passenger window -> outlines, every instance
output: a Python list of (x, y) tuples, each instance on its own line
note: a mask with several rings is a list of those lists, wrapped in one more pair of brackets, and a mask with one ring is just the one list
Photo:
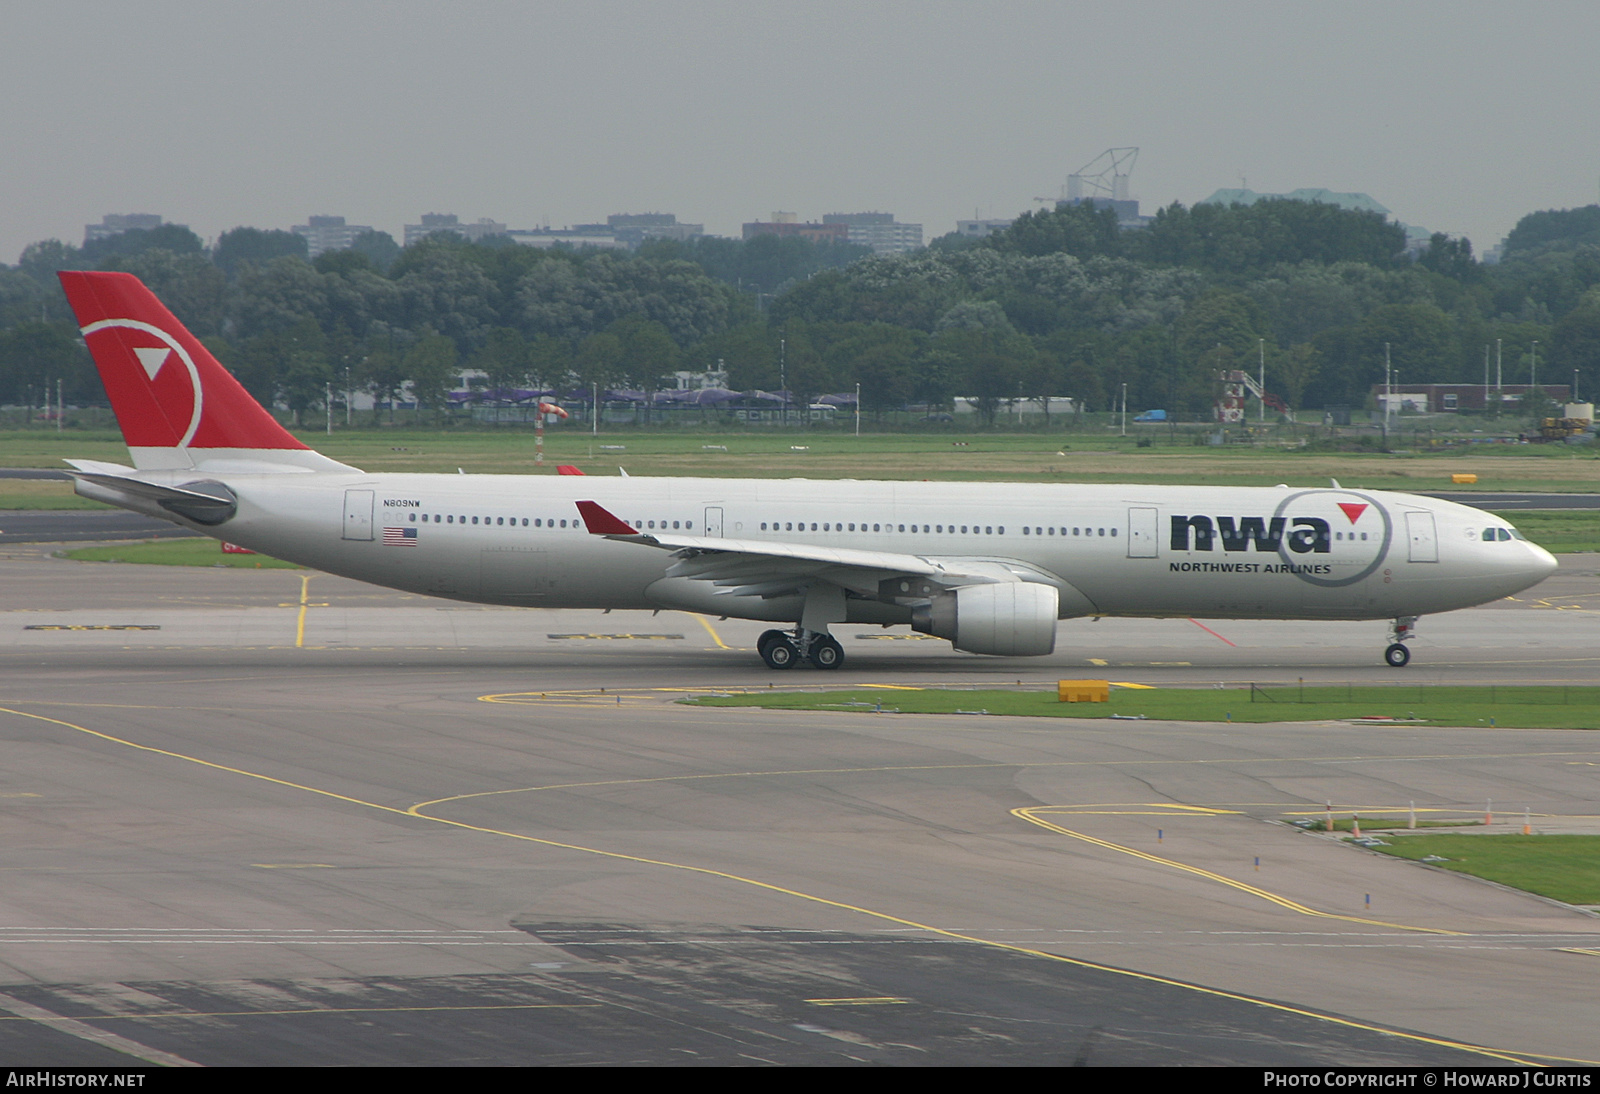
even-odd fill
[(417, 518), (416, 514), (412, 513), (409, 517), (410, 522), (416, 522)]

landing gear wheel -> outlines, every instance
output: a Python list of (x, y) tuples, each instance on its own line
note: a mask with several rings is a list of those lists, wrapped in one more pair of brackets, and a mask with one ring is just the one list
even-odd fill
[(777, 670), (791, 669), (798, 659), (798, 651), (789, 638), (779, 633), (778, 638), (768, 643), (760, 651), (763, 660), (771, 668)]
[(825, 670), (833, 670), (840, 667), (844, 659), (844, 653), (839, 643), (832, 636), (824, 635), (813, 640), (809, 654), (809, 659), (815, 668)]
[(1388, 646), (1384, 655), (1386, 663), (1392, 667), (1398, 668), (1405, 667), (1409, 662), (1411, 656), (1409, 650), (1404, 644), (1395, 643)]
[(789, 641), (788, 636), (783, 632), (775, 629), (771, 629), (764, 632), (759, 636), (756, 647), (759, 654), (765, 659), (767, 649), (775, 642)]

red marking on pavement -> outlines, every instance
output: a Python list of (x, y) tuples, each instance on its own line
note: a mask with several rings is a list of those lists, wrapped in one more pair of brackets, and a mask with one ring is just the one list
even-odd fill
[(1190, 618), (1189, 621), (1198, 627), (1215, 637), (1229, 646), (1237, 648), (1236, 644), (1226, 638), (1197, 620)]

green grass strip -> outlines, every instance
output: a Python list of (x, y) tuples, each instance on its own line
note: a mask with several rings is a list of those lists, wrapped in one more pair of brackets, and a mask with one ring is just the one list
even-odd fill
[(1060, 703), (1054, 691), (919, 689), (871, 689), (813, 692), (762, 691), (684, 700), (702, 706), (752, 706), (786, 710), (990, 715), (1104, 719), (1115, 717), (1161, 720), (1247, 723), (1344, 720), (1371, 717), (1399, 719), (1397, 727), (1429, 726), (1600, 729), (1600, 687), (1478, 686), (1395, 685), (1315, 686), (1280, 685), (1185, 689), (1113, 688), (1109, 703)]
[(64, 557), (75, 560), (179, 566), (224, 567), (252, 569), (301, 569), (295, 564), (259, 554), (234, 554), (224, 553), (219, 542), (209, 538), (190, 537), (78, 549), (65, 552)]
[(1462, 834), (1430, 834), (1397, 836), (1388, 846), (1373, 847), (1380, 852), (1417, 861), (1433, 855), (1445, 859), (1434, 864), (1571, 904), (1600, 904), (1600, 836), (1561, 834), (1523, 836), (1519, 834), (1472, 835)]

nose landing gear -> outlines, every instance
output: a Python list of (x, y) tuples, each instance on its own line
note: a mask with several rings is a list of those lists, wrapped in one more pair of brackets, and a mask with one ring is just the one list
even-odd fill
[(1406, 667), (1411, 657), (1410, 651), (1404, 643), (1415, 636), (1415, 626), (1418, 617), (1401, 617), (1394, 620), (1390, 629), (1391, 643), (1384, 652), (1384, 659), (1389, 666), (1396, 668)]
[(839, 668), (844, 660), (844, 649), (830, 634), (796, 628), (793, 635), (777, 630), (765, 631), (758, 640), (757, 649), (764, 662), (771, 668), (781, 670), (792, 668), (799, 660), (808, 660), (816, 669), (833, 670)]

